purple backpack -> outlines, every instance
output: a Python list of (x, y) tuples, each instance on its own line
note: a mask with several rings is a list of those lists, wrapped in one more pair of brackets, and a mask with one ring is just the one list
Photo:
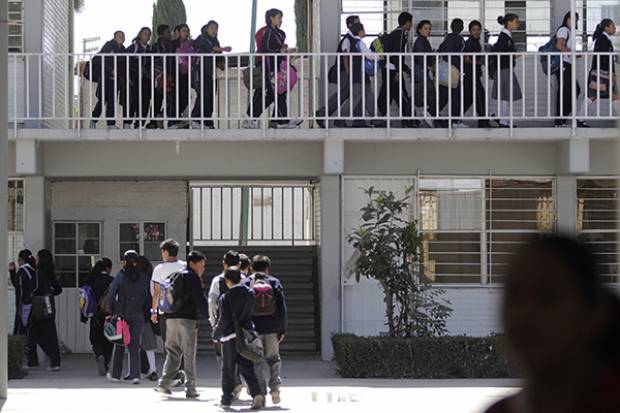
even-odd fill
[(86, 285), (81, 287), (79, 293), (79, 297), (80, 311), (83, 316), (87, 318), (91, 318), (96, 314), (98, 304), (95, 298), (93, 289), (90, 285)]

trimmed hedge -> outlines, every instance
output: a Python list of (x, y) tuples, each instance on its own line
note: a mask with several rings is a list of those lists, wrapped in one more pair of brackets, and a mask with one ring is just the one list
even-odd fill
[(22, 335), (12, 335), (8, 337), (8, 379), (21, 379), (26, 376), (27, 372), (24, 368), (24, 364), (27, 342), (27, 337)]
[(402, 378), (425, 379), (456, 378), (501, 378), (518, 377), (509, 364), (505, 355), (502, 336), (476, 337), (457, 336), (443, 337), (405, 338), (361, 337), (351, 335), (333, 335), (332, 341), (338, 374), (345, 378)]

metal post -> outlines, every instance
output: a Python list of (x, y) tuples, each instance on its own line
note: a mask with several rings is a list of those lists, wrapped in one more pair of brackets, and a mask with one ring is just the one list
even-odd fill
[(7, 134), (8, 122), (7, 102), (8, 82), (7, 78), (8, 64), (8, 5), (6, 0), (0, 0), (0, 98), (0, 143), (0, 265), (4, 267), (0, 271), (0, 393), (0, 398), (7, 399), (8, 375), (8, 316), (8, 295), (6, 269), (8, 247), (7, 226), (8, 188), (8, 138)]
[[(572, 136), (574, 137), (576, 134), (577, 119), (576, 116), (576, 105), (577, 101), (576, 90), (576, 53), (575, 49), (578, 42), (574, 41), (575, 46), (571, 50), (571, 104), (572, 112), (571, 110), (572, 122)], [(571, 36), (576, 36), (576, 0), (570, 0), (571, 32)]]

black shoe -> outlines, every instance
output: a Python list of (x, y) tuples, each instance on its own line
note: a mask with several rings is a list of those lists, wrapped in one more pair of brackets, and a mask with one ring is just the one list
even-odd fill
[(566, 126), (566, 120), (555, 120), (554, 123), (554, 127), (562, 127)]
[(105, 357), (101, 355), (97, 357), (97, 361), (98, 373), (100, 376), (105, 376), (108, 370), (108, 369), (105, 362)]
[(151, 381), (156, 381), (158, 380), (158, 376), (156, 372), (152, 372), (146, 376), (147, 379)]
[(325, 128), (325, 124), (323, 120), (317, 119), (315, 121), (317, 126), (319, 127), (317, 128), (320, 128), (324, 129)]
[(124, 381), (131, 381), (132, 379), (131, 375), (128, 375), (124, 377), (123, 380)]
[(582, 128), (590, 128), (590, 125), (588, 124), (584, 121), (577, 120), (577, 127)]

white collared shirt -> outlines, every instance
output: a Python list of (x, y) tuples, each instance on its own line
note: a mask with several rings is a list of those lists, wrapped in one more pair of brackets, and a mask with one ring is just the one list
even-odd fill
[(509, 31), (506, 27), (502, 27), (501, 32), (506, 34), (507, 35), (511, 38), (512, 38), (512, 32)]

